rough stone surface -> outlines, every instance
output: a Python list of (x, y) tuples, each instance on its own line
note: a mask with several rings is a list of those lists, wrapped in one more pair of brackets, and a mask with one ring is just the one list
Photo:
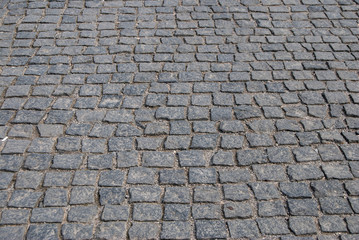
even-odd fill
[(198, 220), (200, 221), (196, 221), (196, 227), (197, 231), (196, 232), (196, 236), (198, 239), (215, 238), (225, 238), (227, 237), (227, 233), (226, 229), (225, 224), (223, 221), (215, 220)]
[(359, 0), (182, 0), (52, 1), (0, 0), (0, 239), (295, 239), (359, 239), (359, 54)]

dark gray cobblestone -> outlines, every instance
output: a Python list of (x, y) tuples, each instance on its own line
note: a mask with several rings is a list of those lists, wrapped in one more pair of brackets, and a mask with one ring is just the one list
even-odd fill
[(359, 229), (359, 27), (359, 0), (154, 0), (82, 1), (58, 0), (54, 1), (0, 0), (0, 239), (272, 239), (358, 239)]

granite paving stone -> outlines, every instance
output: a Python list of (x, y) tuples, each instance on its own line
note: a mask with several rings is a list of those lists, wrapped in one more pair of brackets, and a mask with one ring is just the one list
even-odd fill
[(130, 228), (128, 233), (130, 239), (154, 239), (159, 238), (160, 230), (160, 225), (159, 223), (151, 222), (133, 222), (133, 223)]
[(163, 201), (166, 203), (189, 203), (190, 201), (190, 190), (184, 187), (167, 187), (164, 194)]
[(192, 208), (192, 215), (194, 219), (217, 219), (221, 218), (221, 209), (220, 205), (216, 204), (194, 204)]
[(322, 232), (327, 232), (331, 233), (336, 232), (347, 232), (347, 228), (344, 219), (338, 216), (330, 216), (326, 215), (319, 218), (319, 224)]
[(315, 218), (311, 217), (291, 217), (289, 220), (289, 226), (292, 231), (297, 235), (315, 234), (317, 231), (316, 227), (316, 223)]
[(186, 239), (190, 238), (192, 230), (192, 228), (190, 222), (184, 221), (167, 221), (163, 223), (161, 231), (161, 236), (160, 234), (161, 239)]
[(103, 239), (126, 238), (125, 237), (125, 232), (126, 226), (124, 222), (104, 222), (97, 226), (96, 232), (95, 234), (96, 238)]
[(64, 209), (60, 208), (33, 208), (31, 216), (30, 221), (34, 223), (39, 223), (43, 222), (50, 223), (61, 223), (63, 219), (64, 215)]
[(288, 199), (288, 207), (290, 215), (297, 216), (318, 216), (318, 202), (314, 199)]
[(224, 221), (216, 220), (200, 220), (196, 221), (196, 230), (197, 228), (196, 236), (198, 239), (215, 238), (226, 238), (228, 234), (227, 233)]
[(226, 218), (249, 218), (253, 216), (253, 212), (252, 208), (250, 204), (246, 202), (241, 202), (237, 203), (230, 203), (224, 204), (223, 209), (225, 219)]
[(108, 188), (101, 188), (99, 191), (99, 197), (100, 203), (101, 205), (114, 204), (120, 204), (124, 201), (125, 197), (125, 189), (116, 187), (112, 187)]
[(26, 230), (25, 227), (20, 225), (21, 226), (4, 226), (0, 228), (0, 236), (3, 238), (20, 238), (20, 239), (25, 237)]
[(134, 168), (130, 168), (128, 172), (127, 183), (132, 184), (154, 184), (155, 182), (155, 178), (156, 172), (154, 169), (141, 167), (132, 167)]
[(87, 167), (92, 170), (109, 169), (111, 169), (113, 165), (113, 162), (114, 154), (108, 154), (104, 155), (89, 155), (87, 159)]
[(349, 193), (349, 195), (353, 195), (355, 196), (359, 195), (359, 191), (357, 190), (359, 190), (358, 186), (359, 188), (358, 181), (356, 180), (352, 180), (354, 181), (349, 181), (345, 183), (345, 187), (346, 189)]
[[(51, 168), (58, 169), (78, 169), (81, 164), (83, 160), (83, 155), (81, 154), (59, 154), (54, 156), (53, 162), (51, 166)], [(76, 140), (75, 144), (79, 144), (78, 140), (77, 142)], [(72, 142), (68, 144), (73, 144), (73, 142)]]
[(236, 201), (240, 201), (247, 200), (251, 198), (250, 191), (247, 185), (243, 184), (234, 185), (230, 184), (225, 184), (227, 185), (223, 185), (223, 187), (224, 199), (229, 200)]
[(260, 234), (256, 222), (252, 220), (232, 220), (227, 222), (229, 228), (230, 236), (233, 238), (257, 238)]
[(8, 206), (13, 207), (18, 207), (31, 208), (35, 206), (40, 198), (43, 194), (42, 192), (37, 192), (30, 190), (15, 190), (12, 194), (8, 204)]
[(75, 206), (71, 207), (68, 213), (67, 218), (69, 222), (84, 222), (82, 223), (91, 222), (92, 219), (93, 220), (97, 213), (97, 208), (98, 207), (89, 205), (87, 206)]
[(175, 170), (171, 170), (165, 169), (160, 171), (159, 172), (159, 183), (161, 184), (165, 184), (182, 185), (186, 184), (187, 180), (187, 178), (186, 173), (184, 169)]
[(358, 239), (359, 195), (359, 59), (358, 0), (176, 0), (54, 1), (0, 0), (0, 239), (7, 239), (312, 239)]
[(325, 197), (323, 198), (319, 198), (321, 208), (323, 213), (328, 214), (348, 214), (352, 213), (352, 210), (347, 200), (347, 199), (340, 197)]
[(94, 203), (95, 188), (93, 187), (89, 187), (79, 186), (77, 187), (73, 187), (70, 194), (70, 204), (87, 204)]
[(125, 221), (128, 219), (129, 215), (129, 210), (128, 206), (112, 205), (106, 205), (103, 210), (101, 217), (102, 220), (107, 221), (114, 221), (121, 220)]
[(26, 223), (30, 215), (30, 210), (26, 209), (8, 209), (3, 211), (1, 219), (1, 224), (22, 224)]
[(90, 238), (94, 235), (92, 233), (93, 227), (94, 226), (90, 224), (74, 223), (65, 223), (67, 224), (63, 224), (61, 228), (61, 233), (65, 239), (84, 238), (82, 239)]
[(251, 180), (252, 178), (250, 171), (247, 169), (242, 169), (238, 168), (238, 169), (235, 168), (230, 170), (225, 170), (219, 171), (219, 181), (222, 183), (234, 183), (247, 182)]
[(176, 220), (185, 221), (189, 219), (190, 213), (190, 205), (178, 204), (167, 204), (165, 205), (164, 214), (164, 219), (167, 220)]
[(221, 151), (221, 150), (213, 154), (213, 155), (211, 159), (211, 164), (214, 165), (231, 166), (235, 165), (234, 164), (234, 155), (232, 152), (228, 151)]
[(260, 231), (263, 233), (270, 235), (284, 234), (288, 234), (289, 232), (287, 223), (285, 219), (281, 218), (270, 219), (268, 218), (260, 218), (257, 220), (259, 227)]
[[(15, 187), (16, 188), (26, 188), (35, 189), (40, 185), (43, 178), (43, 173), (35, 171), (25, 171), (23, 172), (19, 172), (16, 180)], [(4, 180), (6, 181), (6, 176), (4, 176)], [(12, 174), (10, 174), (10, 175), (12, 179)]]
[(13, 173), (5, 172), (0, 172), (0, 188), (3, 189), (7, 189), (9, 186), (11, 181), (12, 181), (14, 173), (13, 175)]
[(50, 188), (46, 190), (44, 200), (44, 205), (45, 207), (52, 206), (58, 207), (59, 206), (67, 206), (68, 202), (68, 194), (66, 190), (61, 188)]
[(138, 204), (134, 204), (134, 207), (132, 215), (133, 215), (133, 219), (137, 221), (157, 221), (162, 218), (162, 210), (161, 205), (157, 204), (150, 204), (142, 203), (144, 204), (136, 203)]
[(286, 214), (285, 206), (283, 202), (278, 200), (274, 200), (276, 201), (263, 201), (258, 203), (258, 215), (262, 217), (268, 217), (281, 216), (285, 216)]
[(141, 186), (139, 187), (134, 187), (130, 188), (129, 192), (130, 194), (130, 201), (133, 202), (157, 202), (160, 200), (161, 194), (161, 188), (160, 188), (156, 186)]
[(124, 172), (120, 170), (105, 170), (107, 171), (102, 171), (100, 175), (99, 182), (98, 181), (99, 186), (108, 186), (106, 187), (113, 186), (122, 186), (124, 181)]
[(272, 183), (267, 183), (263, 182), (259, 183), (253, 183), (249, 185), (254, 193), (255, 198), (259, 200), (265, 200), (276, 199), (280, 197), (280, 193), (278, 190), (276, 185)]
[(357, 233), (359, 232), (358, 225), (358, 216), (350, 216), (346, 218), (347, 225), (350, 233)]

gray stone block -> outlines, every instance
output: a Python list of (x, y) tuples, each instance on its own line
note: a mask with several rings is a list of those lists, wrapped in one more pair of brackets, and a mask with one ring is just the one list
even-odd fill
[(233, 238), (256, 238), (260, 235), (256, 222), (252, 220), (233, 220), (227, 222), (229, 228), (230, 236)]
[(167, 222), (163, 222), (162, 226), (161, 235), (161, 239), (186, 239), (190, 238), (192, 230), (193, 227), (191, 226), (190, 222), (180, 221), (173, 221), (169, 222), (165, 221)]
[(122, 186), (124, 181), (125, 174), (123, 171), (119, 170), (107, 170), (109, 171), (105, 171), (101, 172), (99, 182), (99, 186), (109, 186), (107, 187), (116, 186)]
[(311, 217), (290, 217), (289, 220), (289, 225), (290, 229), (295, 233), (293, 234), (297, 235), (315, 234), (317, 233), (316, 224), (315, 218)]
[(166, 204), (164, 210), (164, 220), (171, 221), (186, 221), (189, 219), (190, 215), (190, 207), (189, 205), (179, 204)]
[(318, 203), (316, 200), (312, 199), (288, 199), (288, 207), (290, 215), (297, 216), (318, 216)]
[(179, 163), (181, 167), (195, 167), (204, 166), (206, 165), (206, 161), (205, 156), (203, 151), (195, 150), (191, 150), (193, 151), (182, 151), (178, 153)]
[(319, 224), (322, 232), (334, 233), (335, 232), (347, 232), (346, 223), (345, 225), (344, 219), (338, 216), (323, 216), (319, 218)]
[(280, 194), (275, 184), (273, 183), (265, 183), (260, 182), (262, 183), (251, 183), (250, 186), (257, 200), (265, 200), (278, 199), (280, 196)]
[(126, 234), (126, 226), (125, 222), (103, 222), (98, 226), (97, 227), (96, 232), (95, 234), (96, 238), (103, 239), (121, 239), (125, 238)]
[(253, 169), (254, 173), (259, 181), (285, 181), (287, 178), (286, 173), (284, 167), (275, 165), (270, 165), (264, 164), (262, 165), (253, 165)]
[(234, 156), (232, 152), (228, 151), (221, 151), (221, 150), (217, 152), (212, 156), (211, 163), (214, 165), (231, 166), (235, 165), (234, 164)]
[(88, 239), (92, 238), (93, 235), (92, 230), (93, 230), (93, 226), (90, 224), (85, 224), (71, 223), (67, 223), (63, 225), (62, 224), (61, 232), (63, 236), (64, 239)]
[(89, 187), (80, 186), (76, 187), (73, 187), (71, 191), (70, 198), (70, 204), (93, 204), (95, 200), (95, 188), (93, 187)]
[(218, 204), (194, 204), (192, 207), (192, 217), (195, 219), (220, 219), (222, 215), (221, 206)]
[(199, 202), (210, 203), (219, 202), (221, 199), (220, 191), (219, 191), (218, 187), (210, 186), (196, 186), (194, 190), (194, 202)]
[(92, 222), (95, 217), (96, 217), (98, 209), (97, 210), (97, 206), (93, 206), (89, 205), (87, 206), (81, 206), (71, 207), (69, 211), (67, 216), (67, 220), (70, 222), (81, 222), (85, 223), (88, 222)]
[(30, 210), (24, 209), (5, 209), (2, 213), (2, 215), (0, 223), (3, 224), (17, 224), (15, 225), (22, 224), (26, 224), (30, 216)]
[(131, 202), (158, 202), (160, 201), (161, 193), (162, 192), (160, 187), (154, 186), (142, 186), (138, 187), (131, 187), (129, 191), (130, 194), (130, 198)]
[(46, 207), (50, 206), (49, 207), (67, 206), (68, 199), (67, 194), (67, 190), (59, 188), (50, 188), (46, 190), (44, 200), (44, 206)]
[(42, 173), (35, 171), (25, 171), (23, 172), (19, 172), (16, 179), (15, 188), (26, 188), (35, 189), (40, 185), (43, 178), (43, 173)]
[(261, 217), (267, 217), (282, 216), (286, 216), (287, 214), (285, 209), (285, 205), (282, 201), (278, 200), (274, 200), (276, 201), (264, 201), (258, 202), (258, 215)]
[(342, 197), (322, 197), (324, 198), (319, 198), (320, 206), (324, 214), (328, 214), (330, 215), (335, 214), (339, 215), (340, 214), (349, 214), (353, 212), (351, 208), (347, 199)]
[(101, 205), (114, 204), (122, 204), (125, 199), (125, 190), (124, 188), (114, 187), (108, 187), (106, 188), (101, 188), (99, 189), (100, 203)]
[(61, 223), (63, 220), (65, 211), (61, 208), (34, 208), (32, 211), (31, 217), (30, 220), (33, 223), (39, 223), (43, 222), (50, 223)]
[(132, 212), (134, 221), (157, 221), (161, 219), (162, 217), (162, 210), (161, 205), (157, 204), (134, 204), (133, 213)]
[(213, 184), (217, 182), (216, 171), (214, 168), (190, 168), (189, 171), (189, 183), (196, 184)]
[(128, 233), (130, 239), (154, 239), (159, 238), (160, 234), (160, 225), (159, 223), (145, 222), (134, 222), (130, 228)]
[(164, 196), (163, 201), (163, 202), (168, 203), (189, 203), (190, 201), (190, 193), (188, 188), (184, 187), (166, 187)]
[(290, 198), (310, 198), (312, 197), (312, 193), (311, 192), (308, 184), (306, 183), (288, 182), (283, 182), (285, 183), (280, 183), (280, 189), (283, 194)]
[(173, 167), (175, 161), (174, 154), (169, 152), (144, 152), (142, 157), (143, 165), (143, 166), (148, 167)]
[(196, 230), (196, 236), (198, 239), (217, 238), (226, 238), (227, 236), (227, 232), (226, 227), (224, 222), (219, 220), (199, 220), (195, 222)]
[(184, 169), (172, 170), (168, 169), (164, 169), (164, 170), (159, 171), (159, 183), (162, 184), (167, 184), (182, 185), (186, 183), (187, 181), (187, 177)]
[(225, 219), (226, 218), (249, 218), (253, 216), (253, 212), (251, 204), (247, 202), (234, 202), (232, 203), (228, 203), (224, 204), (223, 209)]
[(288, 228), (288, 224), (287, 221), (283, 218), (274, 218), (276, 219), (270, 218), (258, 218), (257, 221), (259, 228), (262, 233), (262, 234), (269, 235), (278, 235), (291, 233), (290, 232)]
[(15, 190), (12, 195), (9, 201), (8, 206), (11, 207), (26, 208), (30, 208), (35, 207), (35, 206), (38, 202), (40, 198), (43, 194), (42, 192), (37, 192), (30, 190)]
[(132, 169), (131, 167), (128, 173), (127, 183), (132, 184), (154, 184), (155, 182), (155, 177), (156, 171), (153, 169), (141, 167), (133, 167)]
[(114, 205), (106, 205), (102, 213), (101, 218), (104, 221), (127, 221), (129, 217), (129, 208), (128, 206)]
[(222, 183), (231, 183), (248, 182), (252, 179), (251, 175), (248, 169), (233, 168), (233, 170), (219, 170), (219, 181)]
[(4, 239), (12, 239), (10, 238), (18, 239), (22, 239), (25, 237), (25, 233), (26, 231), (25, 226), (4, 226), (0, 228), (0, 237)]

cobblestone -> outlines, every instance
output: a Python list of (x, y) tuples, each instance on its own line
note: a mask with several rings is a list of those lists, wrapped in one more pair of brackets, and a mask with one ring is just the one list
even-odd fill
[(249, 238), (254, 237), (258, 237), (260, 234), (256, 223), (252, 220), (233, 220), (228, 222), (230, 235), (233, 238), (241, 238), (245, 237)]
[(67, 192), (65, 189), (57, 188), (51, 188), (47, 190), (46, 189), (44, 200), (44, 206), (66, 206), (68, 201)]
[(358, 0), (226, 0), (46, 1), (4, 0), (0, 3), (0, 175), (0, 239), (278, 239), (357, 239), (359, 206), (358, 195), (359, 160), (358, 13)]
[(319, 223), (320, 227), (323, 232), (346, 232), (347, 230), (346, 225), (343, 219), (338, 216), (324, 216), (319, 219)]
[(169, 222), (164, 222), (162, 227), (161, 236), (162, 239), (181, 239), (190, 238), (191, 232), (192, 232), (192, 228), (189, 222), (179, 221), (173, 221)]
[(297, 235), (314, 234), (315, 234), (317, 230), (315, 226), (316, 225), (315, 221), (313, 217), (291, 217), (289, 220), (289, 226), (292, 231)]
[(288, 226), (286, 220), (282, 218), (271, 219), (265, 218), (260, 218), (257, 220), (260, 231), (265, 234), (271, 235), (284, 234), (288, 234), (289, 232)]
[(60, 208), (37, 208), (33, 209), (30, 221), (36, 223), (46, 222), (49, 223), (61, 223), (64, 216), (64, 210)]
[(227, 236), (226, 227), (225, 229), (225, 224), (223, 221), (215, 220), (199, 220), (201, 221), (196, 221), (196, 228), (198, 229), (196, 233), (196, 237), (199, 239), (210, 238), (226, 238)]
[(159, 187), (155, 187), (150, 186), (146, 187), (134, 187), (130, 189), (131, 202), (158, 202), (160, 199), (161, 194), (161, 190)]
[(89, 224), (68, 223), (67, 223), (62, 226), (61, 231), (65, 239), (78, 238), (91, 238), (92, 236), (92, 232), (93, 226)]

